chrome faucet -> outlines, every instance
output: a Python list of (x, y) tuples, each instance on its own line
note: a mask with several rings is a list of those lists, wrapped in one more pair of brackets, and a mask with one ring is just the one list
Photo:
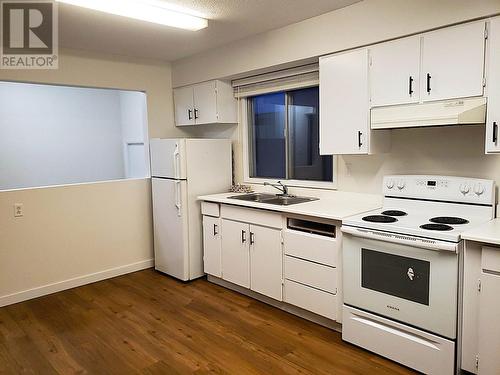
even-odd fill
[(264, 186), (271, 186), (280, 191), (282, 194), (279, 195), (285, 196), (289, 196), (288, 190), (288, 186), (284, 185), (281, 181), (278, 181), (277, 184), (273, 184), (268, 182), (264, 182)]

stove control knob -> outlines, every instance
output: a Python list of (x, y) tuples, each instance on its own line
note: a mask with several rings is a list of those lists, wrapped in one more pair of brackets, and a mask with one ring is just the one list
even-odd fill
[(393, 189), (394, 185), (395, 185), (394, 180), (390, 179), (392, 180), (387, 180), (386, 185), (387, 188), (389, 189)]
[(484, 192), (484, 186), (480, 183), (478, 183), (474, 185), (474, 192), (477, 196), (481, 196)]
[(403, 190), (405, 188), (406, 184), (404, 180), (399, 180), (397, 186), (397, 187), (399, 190)]
[(464, 195), (468, 194), (470, 191), (470, 185), (467, 183), (465, 183), (460, 185), (460, 192)]

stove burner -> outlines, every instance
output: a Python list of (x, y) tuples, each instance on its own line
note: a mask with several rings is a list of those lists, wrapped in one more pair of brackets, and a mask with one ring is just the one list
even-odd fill
[(406, 216), (407, 214), (406, 212), (398, 210), (389, 210), (382, 212), (382, 215), (392, 216), (397, 217), (402, 216)]
[(420, 226), (421, 230), (422, 229), (437, 231), (446, 231), (453, 230), (453, 227), (443, 224), (425, 224)]
[(441, 224), (445, 224), (456, 225), (465, 224), (469, 223), (469, 221), (465, 219), (457, 217), (433, 217), (435, 218), (430, 219), (431, 222)]
[(379, 215), (370, 215), (362, 218), (363, 221), (373, 222), (382, 223), (392, 223), (397, 221), (397, 219), (393, 217), (389, 216)]

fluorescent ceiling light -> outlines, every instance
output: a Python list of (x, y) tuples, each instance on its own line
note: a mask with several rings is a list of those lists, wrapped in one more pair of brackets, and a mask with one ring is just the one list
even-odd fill
[(107, 13), (131, 18), (153, 23), (179, 28), (195, 31), (208, 27), (208, 23), (207, 19), (200, 17), (172, 10), (159, 5), (154, 5), (145, 1), (135, 0), (56, 0), (56, 1)]

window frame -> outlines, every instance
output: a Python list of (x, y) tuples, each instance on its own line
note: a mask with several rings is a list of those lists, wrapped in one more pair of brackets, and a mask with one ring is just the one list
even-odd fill
[[(336, 155), (332, 156), (332, 182), (308, 180), (284, 179), (253, 177), (250, 176), (251, 164), (252, 162), (250, 154), (251, 150), (250, 141), (249, 105), (249, 97), (241, 97), (238, 104), (240, 108), (241, 117), (243, 148), (243, 179), (245, 184), (263, 184), (266, 182), (276, 183), (280, 181), (291, 187), (309, 188), (331, 190), (337, 190), (338, 186), (338, 180), (337, 176), (338, 166), (338, 159)], [(294, 88), (294, 90), (311, 87), (316, 87), (317, 85)], [(279, 90), (286, 92), (290, 90)], [(268, 93), (276, 92), (278, 91), (271, 91)], [(267, 93), (263, 93), (258, 95), (263, 95)], [(289, 156), (287, 150), (287, 159)]]

